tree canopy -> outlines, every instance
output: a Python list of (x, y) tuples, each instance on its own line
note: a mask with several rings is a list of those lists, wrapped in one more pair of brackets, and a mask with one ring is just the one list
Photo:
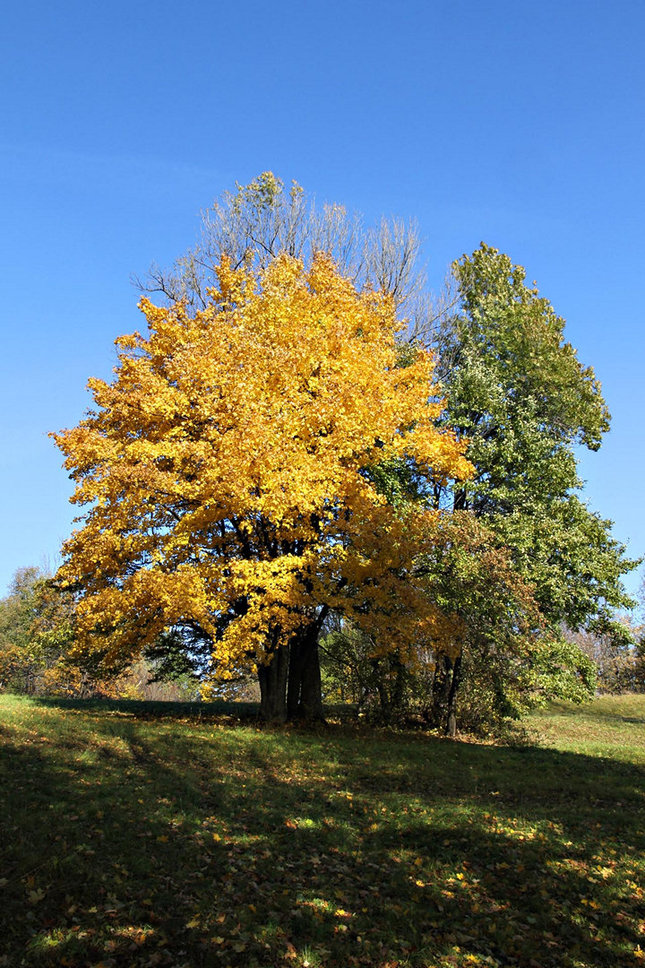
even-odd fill
[[(107, 665), (126, 662), (169, 629), (182, 629), (186, 644), (207, 642), (212, 651), (211, 669), (219, 676), (257, 664), (266, 715), (281, 717), (285, 679), (280, 669), (315, 639), (329, 610), (343, 612), (373, 637), (379, 649), (406, 651), (430, 638), (436, 647), (450, 640), (450, 620), (431, 604), (413, 565), (432, 541), (438, 512), (418, 504), (394, 507), (376, 484), (375, 466), (394, 461), (409, 467), (432, 488), (437, 482), (466, 475), (471, 469), (453, 432), (436, 427), (441, 405), (433, 398), (433, 354), (420, 348), (401, 366), (396, 338), (400, 327), (391, 296), (367, 290), (361, 293), (320, 253), (309, 268), (285, 254), (261, 268), (235, 267), (223, 256), (206, 307), (192, 312), (181, 302), (162, 309), (142, 300), (149, 331), (117, 339), (119, 362), (113, 382), (89, 381), (97, 407), (77, 427), (55, 435), (77, 487), (73, 501), (87, 507), (82, 527), (65, 543), (60, 579), (78, 591), (76, 651), (102, 651)], [(307, 703), (304, 684), (298, 701)]]
[(542, 610), (552, 623), (569, 622), (574, 628), (601, 617), (608, 621), (611, 609), (630, 605), (619, 577), (636, 564), (625, 557), (625, 548), (610, 536), (611, 524), (589, 510), (578, 495), (582, 485), (577, 473), (576, 444), (597, 450), (609, 426), (609, 413), (593, 370), (580, 364), (575, 349), (564, 338), (564, 320), (556, 315), (550, 303), (525, 283), (525, 271), (492, 247), (484, 246), (452, 267), (460, 294), (459, 312), (443, 322), (439, 335), (439, 376), (446, 394), (445, 424), (468, 441), (468, 456), (476, 470), (471, 480), (456, 489), (444, 489), (440, 499), (479, 515), (513, 551), (517, 567), (535, 585)]
[[(438, 355), (437, 375), (447, 403), (441, 421), (467, 443), (467, 454), (475, 473), (466, 482), (440, 484), (435, 493), (435, 506), (474, 515), (509, 553), (516, 575), (530, 585), (540, 614), (542, 651), (524, 650), (524, 672), (536, 679), (538, 666), (549, 667), (548, 646), (573, 673), (565, 692), (574, 696), (584, 663), (570, 643), (565, 649), (562, 632), (565, 627), (611, 629), (616, 609), (632, 605), (620, 577), (639, 563), (627, 559), (624, 547), (611, 536), (611, 523), (592, 512), (578, 496), (582, 485), (577, 473), (576, 445), (596, 450), (609, 427), (609, 413), (593, 370), (580, 364), (575, 349), (564, 339), (564, 321), (534, 287), (526, 286), (524, 269), (493, 248), (485, 245), (452, 265), (457, 292), (455, 312), (443, 316), (431, 336)], [(503, 656), (503, 626), (484, 638), (474, 635), (472, 622), (462, 652), (471, 654), (471, 664), (493, 670), (492, 655)], [(511, 684), (513, 677), (504, 673), (499, 680), (500, 696), (504, 690), (503, 677)], [(448, 674), (461, 676), (461, 658)], [(551, 676), (552, 683), (566, 684), (567, 676)], [(479, 619), (489, 613), (480, 600)], [(585, 671), (586, 680), (592, 688), (593, 681)]]
[(65, 691), (77, 677), (66, 660), (72, 636), (74, 605), (71, 595), (62, 593), (52, 585), (51, 576), (42, 569), (33, 566), (19, 568), (14, 574), (7, 597), (0, 601), (0, 687), (30, 694), (38, 690)]
[(277, 255), (284, 254), (300, 260), (309, 268), (316, 254), (322, 252), (332, 257), (340, 273), (350, 279), (359, 291), (367, 287), (388, 294), (409, 319), (424, 319), (428, 300), (425, 291), (425, 275), (420, 265), (421, 239), (415, 222), (383, 217), (378, 224), (366, 225), (359, 214), (350, 212), (340, 203), (319, 204), (294, 180), (289, 188), (270, 171), (265, 171), (246, 185), (237, 184), (235, 192), (226, 192), (202, 213), (198, 242), (165, 270), (154, 264), (144, 279), (135, 276), (134, 281), (141, 290), (162, 295), (170, 304), (181, 301), (194, 308), (203, 308), (209, 303), (209, 290), (217, 281), (218, 266), (224, 254), (234, 268), (264, 269)]
[(167, 271), (153, 268), (142, 290), (160, 293), (164, 306), (141, 300), (149, 331), (117, 339), (119, 361), (113, 382), (89, 381), (96, 407), (77, 427), (54, 435), (77, 485), (74, 500), (85, 508), (82, 525), (66, 543), (59, 581), (76, 596), (74, 655), (104, 672), (118, 671), (144, 650), (165, 674), (198, 670), (205, 685), (257, 669), (265, 717), (323, 715), (318, 643), (324, 631), (331, 651), (354, 650), (355, 666), (368, 662), (356, 681), (376, 682), (390, 709), (424, 657), (436, 720), (455, 723), (456, 693), (485, 695), (498, 710), (519, 709), (529, 694), (578, 695), (593, 688), (593, 677), (566, 629), (625, 636), (615, 610), (631, 606), (620, 577), (634, 566), (604, 520), (581, 500), (575, 447), (599, 448), (610, 417), (593, 370), (582, 365), (564, 335), (564, 322), (509, 257), (486, 245), (453, 264), (453, 289), (433, 309), (419, 262), (420, 240), (414, 225), (391, 219), (367, 228), (341, 205), (317, 206), (295, 181), (289, 189), (269, 171), (248, 184), (226, 194), (203, 214), (200, 240)]

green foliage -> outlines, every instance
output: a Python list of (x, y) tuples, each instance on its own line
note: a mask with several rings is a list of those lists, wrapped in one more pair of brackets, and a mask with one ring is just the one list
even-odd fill
[(531, 671), (534, 681), (533, 693), (536, 697), (536, 705), (544, 705), (549, 701), (555, 699), (579, 703), (587, 701), (594, 696), (597, 684), (597, 672), (595, 664), (575, 643), (561, 636), (543, 640), (536, 651)]
[[(472, 388), (470, 394), (461, 389), (455, 397), (450, 396), (452, 416), (463, 414), (481, 444), (508, 435), (499, 433), (503, 428), (512, 431), (517, 420), (522, 432), (513, 436), (508, 455), (547, 440), (554, 446), (578, 442), (596, 450), (600, 445), (602, 436), (609, 428), (609, 414), (592, 369), (581, 366), (573, 346), (564, 340), (564, 320), (556, 315), (548, 300), (538, 295), (538, 289), (526, 287), (524, 269), (493, 248), (483, 244), (470, 257), (465, 256), (452, 266), (461, 297), (461, 312), (442, 335), (443, 368), (457, 366), (456, 382)], [(478, 430), (477, 416), (485, 417), (486, 434)], [(533, 440), (527, 430), (532, 426), (536, 432)], [(486, 372), (486, 380), (471, 379)]]
[(625, 547), (611, 536), (611, 522), (590, 511), (576, 494), (567, 494), (562, 497), (535, 503), (528, 508), (517, 507), (509, 514), (492, 516), (486, 519), (513, 552), (518, 568), (534, 584), (541, 611), (553, 627), (565, 622), (571, 628), (592, 627), (599, 631), (622, 633), (615, 623), (616, 610), (634, 605), (621, 583), (621, 576), (639, 564), (625, 557)]
[(432, 686), (435, 664), (432, 652), (418, 650), (414, 662), (408, 656), (404, 661), (398, 654), (377, 655), (373, 641), (364, 632), (345, 621), (337, 621), (334, 628), (323, 635), (320, 645), (323, 695), (326, 703), (342, 703), (352, 707), (356, 716), (366, 717), (370, 722), (390, 725), (406, 721), (413, 717), (423, 717)]
[(633, 605), (620, 582), (620, 576), (638, 564), (625, 558), (625, 548), (610, 536), (611, 523), (591, 512), (575, 493), (579, 489), (574, 444), (596, 450), (609, 426), (609, 415), (592, 369), (581, 365), (572, 346), (563, 339), (564, 321), (555, 314), (549, 302), (524, 284), (525, 272), (496, 250), (484, 245), (470, 257), (464, 257), (453, 268), (461, 299), (460, 313), (443, 323), (437, 337), (440, 359), (440, 375), (446, 395), (445, 422), (469, 441), (468, 455), (477, 470), (472, 481), (454, 491), (445, 491), (441, 498), (480, 516), (511, 551), (521, 574), (534, 585), (542, 613), (553, 626), (565, 620), (573, 629), (594, 621), (608, 621), (613, 609)]
[[(558, 638), (545, 637), (529, 642), (524, 652), (505, 653), (492, 644), (487, 647), (466, 646), (463, 655), (458, 708), (460, 729), (470, 734), (482, 736), (505, 736), (513, 725), (534, 710), (554, 700), (561, 700), (584, 704), (594, 697), (596, 684), (596, 669), (592, 661), (574, 644)], [(439, 718), (435, 711), (434, 720)]]
[(11, 583), (9, 595), (0, 602), (0, 687), (16, 692), (33, 693), (39, 689), (68, 648), (72, 638), (71, 609), (70, 595), (63, 595), (54, 588), (45, 573), (37, 567), (24, 567), (17, 570)]
[(208, 667), (211, 651), (207, 643), (199, 636), (190, 637), (190, 630), (172, 628), (159, 635), (153, 644), (146, 649), (145, 656), (154, 669), (154, 680), (162, 682), (181, 681), (185, 680), (198, 682)]
[(3, 647), (13, 646), (24, 650), (28, 646), (30, 629), (35, 615), (35, 608), (34, 604), (37, 584), (44, 578), (40, 569), (33, 567), (25, 567), (17, 570), (12, 579), (9, 590), (9, 595), (0, 602), (0, 634)]
[(169, 668), (155, 655), (126, 666), (114, 667), (113, 676), (106, 679), (95, 656), (71, 655), (74, 638), (73, 596), (59, 588), (54, 581), (38, 568), (26, 567), (17, 570), (10, 587), (10, 594), (0, 602), (0, 689), (20, 694), (63, 696), (116, 696), (146, 699), (158, 698), (178, 700), (197, 697), (199, 683), (191, 669)]
[[(536, 289), (526, 286), (524, 270), (496, 250), (483, 244), (472, 256), (465, 256), (452, 266), (458, 291), (458, 312), (442, 318), (433, 337), (439, 356), (439, 374), (446, 402), (443, 421), (469, 443), (467, 455), (476, 469), (472, 480), (456, 487), (443, 486), (434, 496), (437, 507), (467, 512), (478, 519), (507, 551), (507, 573), (528, 586), (540, 616), (523, 648), (509, 648), (510, 641), (522, 645), (511, 612), (503, 609), (503, 598), (489, 597), (496, 572), (473, 566), (471, 579), (462, 589), (463, 576), (455, 566), (455, 552), (434, 562), (433, 581), (448, 604), (468, 613), (469, 632), (464, 638), (460, 688), (465, 700), (464, 713), (475, 708), (517, 711), (518, 681), (521, 695), (567, 695), (581, 700), (593, 690), (593, 677), (579, 649), (561, 643), (560, 627), (616, 632), (615, 610), (633, 606), (620, 577), (640, 563), (627, 559), (624, 546), (611, 537), (611, 523), (589, 510), (577, 494), (580, 488), (574, 446), (582, 445), (596, 451), (609, 425), (609, 414), (592, 369), (581, 365), (573, 347), (564, 338), (564, 322)], [(473, 634), (473, 622), (483, 623), (485, 635)], [(475, 702), (478, 690), (487, 694), (486, 702)]]

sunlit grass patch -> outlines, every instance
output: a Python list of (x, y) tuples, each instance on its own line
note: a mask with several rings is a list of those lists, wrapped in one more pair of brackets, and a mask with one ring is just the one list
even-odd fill
[(531, 719), (534, 735), (541, 744), (564, 750), (579, 752), (592, 756), (606, 756), (612, 759), (635, 763), (645, 764), (645, 696), (641, 695), (602, 696), (590, 704), (582, 707), (565, 703), (554, 703), (545, 711), (535, 714)]

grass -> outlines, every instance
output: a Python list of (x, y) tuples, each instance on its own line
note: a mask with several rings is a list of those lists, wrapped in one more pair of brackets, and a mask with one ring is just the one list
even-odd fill
[(531, 720), (532, 742), (514, 748), (448, 741), (427, 735), (361, 731), (344, 726), (312, 732), (263, 729), (217, 716), (157, 704), (40, 702), (6, 695), (0, 697), (0, 966), (115, 966), (294, 968), (429, 968), (433, 966), (520, 966), (528, 968), (590, 968), (645, 965), (644, 834), (645, 696), (602, 699), (583, 710), (559, 706)]
[(605, 696), (586, 706), (552, 704), (547, 711), (533, 717), (532, 722), (536, 737), (542, 744), (563, 750), (638, 764), (645, 765), (645, 695), (627, 695), (623, 696)]

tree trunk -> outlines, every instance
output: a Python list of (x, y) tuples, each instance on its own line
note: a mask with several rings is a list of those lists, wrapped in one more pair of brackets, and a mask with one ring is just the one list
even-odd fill
[(405, 683), (405, 669), (398, 656), (393, 656), (389, 661), (389, 666), (383, 667), (384, 663), (377, 660), (372, 660), (372, 667), (377, 680), (377, 688), (379, 696), (381, 719), (386, 724), (391, 724), (402, 715)]
[(448, 704), (446, 728), (446, 734), (452, 738), (456, 738), (457, 726), (457, 694), (461, 679), (462, 656), (461, 654), (456, 657), (452, 666), (452, 674), (448, 696)]
[(376, 679), (376, 689), (378, 693), (380, 714), (382, 722), (389, 725), (391, 721), (391, 703), (386, 681), (385, 676), (380, 667), (382, 664), (379, 659), (372, 659), (371, 664), (373, 673)]
[(287, 674), (289, 663), (289, 648), (281, 647), (274, 652), (268, 664), (258, 664), (257, 669), (261, 695), (260, 710), (260, 718), (266, 722), (284, 722), (286, 718), (286, 696)]
[(392, 708), (397, 716), (401, 716), (404, 704), (404, 695), (406, 680), (405, 671), (405, 667), (398, 657), (394, 657), (393, 661), (395, 665), (395, 679), (392, 690)]
[(290, 648), (289, 677), (287, 697), (287, 716), (288, 720), (324, 721), (321, 688), (321, 677), (318, 644), (318, 623), (313, 623), (299, 631), (292, 641)]
[(436, 666), (432, 686), (432, 694), (431, 707), (428, 713), (427, 718), (433, 727), (438, 728), (446, 721), (451, 680), (452, 662), (448, 656), (442, 656), (441, 659), (437, 658)]

